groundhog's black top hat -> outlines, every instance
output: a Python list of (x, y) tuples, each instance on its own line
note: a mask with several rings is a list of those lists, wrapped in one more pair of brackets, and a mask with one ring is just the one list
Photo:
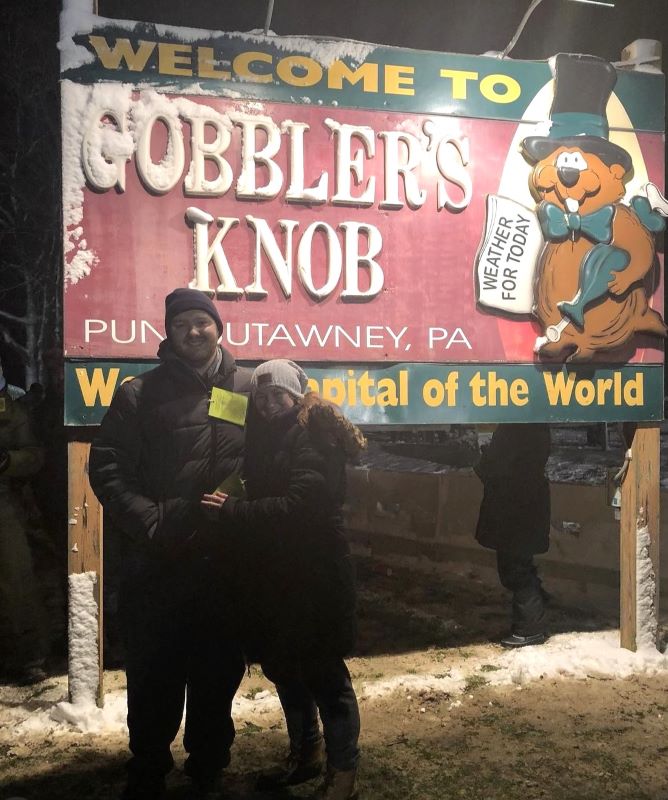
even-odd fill
[(625, 150), (609, 141), (609, 127), (606, 115), (606, 107), (617, 79), (615, 68), (608, 62), (595, 56), (568, 54), (558, 54), (551, 63), (555, 81), (554, 98), (550, 113), (551, 126), (547, 136), (534, 136), (525, 138), (521, 145), (528, 158), (535, 162), (544, 158), (561, 146), (575, 147), (598, 156), (608, 165), (621, 164), (627, 172), (632, 166), (631, 158)]

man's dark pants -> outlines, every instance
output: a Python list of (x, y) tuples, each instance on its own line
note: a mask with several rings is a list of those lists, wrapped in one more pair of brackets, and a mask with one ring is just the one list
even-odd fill
[(533, 555), (519, 554), (502, 550), (497, 550), (497, 569), (502, 586), (513, 593), (512, 618), (512, 632), (521, 636), (531, 636), (544, 632), (545, 602), (541, 581), (537, 574)]
[(234, 634), (229, 604), (225, 600), (221, 577), (210, 560), (198, 554), (184, 553), (171, 557), (149, 558), (142, 553), (127, 561), (121, 588), (121, 612), (126, 648), (126, 666), (130, 747), (133, 757), (129, 765), (130, 772), (164, 776), (173, 766), (170, 746), (180, 728), (187, 686), (187, 701), (184, 746), (189, 755), (189, 774), (208, 776), (227, 766), (234, 735), (230, 706), (244, 673), (243, 654)]

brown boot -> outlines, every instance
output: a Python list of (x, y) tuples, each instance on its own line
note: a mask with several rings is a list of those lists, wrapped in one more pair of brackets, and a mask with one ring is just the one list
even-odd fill
[(314, 800), (358, 800), (358, 791), (356, 785), (356, 778), (357, 770), (353, 769), (348, 771), (343, 771), (337, 770), (328, 765), (326, 774), (322, 784), (314, 795)]
[(302, 783), (317, 777), (321, 774), (324, 764), (324, 746), (322, 738), (316, 742), (300, 748), (291, 746), (290, 751), (284, 762), (263, 774), (259, 777), (256, 786), (260, 791), (273, 790)]

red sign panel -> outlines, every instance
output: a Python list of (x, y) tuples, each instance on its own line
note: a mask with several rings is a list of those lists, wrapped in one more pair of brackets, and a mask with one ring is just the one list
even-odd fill
[[(530, 214), (535, 231), (536, 202), (528, 192), (531, 165), (522, 158), (517, 143), (534, 128), (528, 123), (233, 100), (213, 97), (164, 95), (155, 93), (64, 84), (64, 108), (81, 106), (81, 212), (67, 219), (65, 318), (66, 354), (71, 357), (153, 357), (163, 334), (163, 298), (172, 288), (189, 285), (214, 293), (225, 328), (222, 342), (242, 358), (285, 357), (313, 361), (531, 362), (541, 329), (518, 297), (531, 281), (525, 272), (530, 234), (522, 214)], [(662, 136), (634, 132), (634, 166), (641, 160), (646, 180), (660, 183), (664, 174)], [(659, 339), (639, 336), (631, 360), (662, 362)], [(485, 288), (513, 304), (521, 312), (505, 316), (485, 308)], [(489, 196), (515, 196), (517, 217), (490, 207)], [(493, 257), (495, 242), (505, 253), (503, 264)], [(659, 286), (651, 301), (654, 308), (662, 294)]]

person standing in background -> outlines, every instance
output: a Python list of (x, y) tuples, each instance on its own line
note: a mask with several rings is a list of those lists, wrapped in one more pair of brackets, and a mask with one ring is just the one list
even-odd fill
[(42, 468), (44, 460), (43, 450), (32, 429), (28, 413), (19, 400), (23, 393), (17, 394), (6, 381), (0, 367), (0, 654), (0, 669), (10, 681), (21, 684), (33, 684), (45, 678), (46, 641), (45, 636), (46, 620), (39, 593), (28, 535), (29, 522), (24, 501), (24, 483)]
[(547, 552), (549, 548), (550, 516), (550, 490), (545, 470), (550, 451), (550, 430), (548, 424), (499, 424), (474, 471), (483, 482), (484, 490), (475, 537), (481, 545), (496, 551), (498, 575), (502, 586), (513, 593), (511, 633), (500, 641), (504, 647), (512, 648), (541, 644), (546, 640), (545, 621), (545, 593), (534, 562), (534, 555)]

